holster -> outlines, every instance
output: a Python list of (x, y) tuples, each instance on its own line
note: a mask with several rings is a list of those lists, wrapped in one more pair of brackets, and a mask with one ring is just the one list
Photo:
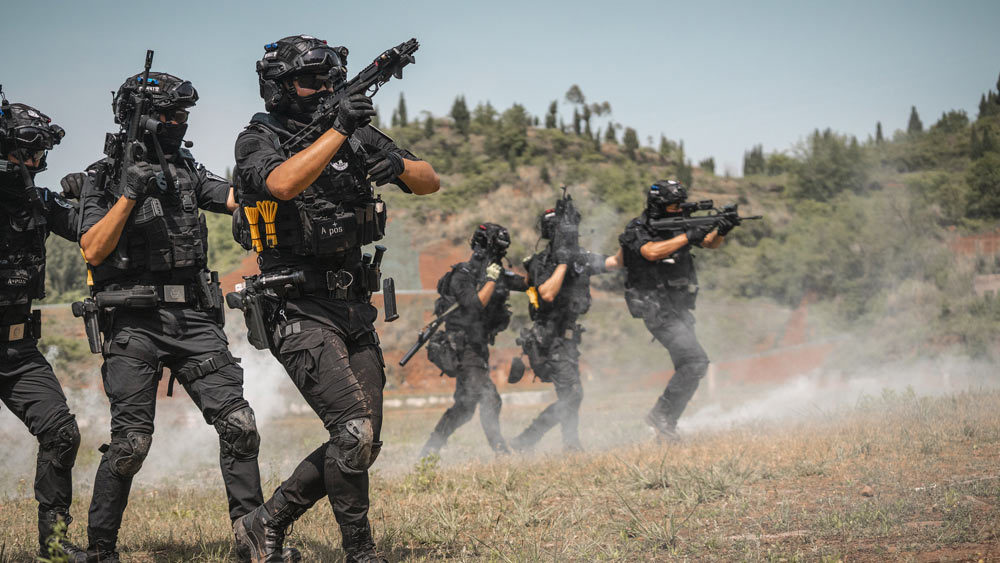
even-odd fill
[(552, 343), (552, 335), (544, 323), (534, 323), (530, 326), (522, 329), (520, 336), (516, 339), (516, 343), (521, 346), (525, 354), (528, 358), (529, 363), (536, 376), (544, 382), (548, 382), (549, 380), (543, 367), (549, 348)]
[(248, 330), (247, 337), (251, 345), (260, 350), (269, 349), (273, 352), (277, 350), (273, 332), (268, 327), (268, 322), (280, 303), (277, 297), (271, 296), (248, 287), (241, 291), (227, 294), (226, 301), (230, 308), (239, 309), (243, 312), (246, 326)]
[(199, 306), (204, 311), (209, 311), (213, 313), (215, 318), (216, 323), (220, 326), (224, 326), (225, 320), (225, 312), (223, 306), (223, 298), (218, 273), (214, 271), (202, 271), (197, 276), (197, 283), (195, 287)]

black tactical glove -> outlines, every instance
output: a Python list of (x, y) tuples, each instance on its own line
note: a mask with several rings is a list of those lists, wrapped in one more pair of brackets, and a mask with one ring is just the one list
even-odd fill
[(146, 162), (140, 162), (128, 167), (125, 171), (125, 183), (122, 195), (129, 199), (138, 200), (147, 195), (158, 190), (158, 181), (157, 177), (158, 167)]
[(331, 127), (346, 136), (351, 135), (356, 129), (368, 125), (372, 117), (376, 114), (371, 98), (362, 94), (356, 94), (349, 96), (341, 96), (338, 102), (337, 113)]
[(717, 222), (718, 236), (725, 236), (734, 228), (740, 224), (740, 220), (738, 218), (730, 217), (724, 217)]
[(61, 179), (60, 183), (63, 189), (63, 196), (69, 199), (79, 199), (81, 193), (87, 179), (87, 173), (83, 172), (69, 173)]
[(686, 234), (689, 245), (697, 246), (702, 244), (706, 235), (710, 233), (714, 229), (714, 225), (704, 225), (702, 226), (693, 226), (688, 229), (685, 234)]
[(403, 159), (397, 154), (393, 152), (383, 150), (369, 157), (367, 163), (369, 179), (377, 185), (382, 185), (391, 182), (400, 176), (403, 172), (405, 168)]

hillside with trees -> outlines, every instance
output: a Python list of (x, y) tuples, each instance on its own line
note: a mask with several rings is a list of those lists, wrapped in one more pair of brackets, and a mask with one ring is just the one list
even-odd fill
[[(788, 150), (767, 153), (760, 144), (746, 150), (742, 178), (716, 175), (713, 157), (692, 163), (680, 138), (639, 139), (635, 129), (615, 120), (611, 102), (589, 100), (575, 84), (541, 116), (533, 116), (520, 103), (501, 110), (487, 101), (471, 106), (464, 96), (456, 97), (448, 116), (408, 112), (402, 94), (392, 111), (386, 132), (434, 165), (442, 177), (442, 191), (430, 197), (409, 197), (394, 190), (383, 190), (395, 229), (403, 229), (418, 250), (443, 240), (464, 246), (473, 225), (486, 220), (507, 225), (515, 239), (510, 254), (515, 263), (532, 252), (538, 236), (533, 227), (539, 212), (552, 204), (561, 185), (569, 186), (585, 216), (582, 238), (593, 251), (614, 252), (623, 225), (642, 210), (645, 187), (658, 178), (677, 178), (693, 189), (693, 198), (740, 204), (744, 214), (763, 214), (765, 220), (747, 223), (735, 230), (721, 251), (698, 253), (703, 289), (732, 298), (769, 301), (793, 308), (805, 300), (827, 313), (838, 328), (872, 335), (870, 355), (904, 356), (915, 353), (951, 351), (999, 359), (1000, 302), (994, 293), (974, 291), (975, 280), (1000, 273), (1000, 255), (955, 253), (954, 244), (961, 236), (995, 231), (1000, 218), (1000, 80), (996, 88), (981, 95), (977, 116), (951, 110), (926, 127), (916, 107), (909, 108), (908, 129), (887, 133), (878, 122), (864, 140), (828, 129), (814, 131)], [(53, 236), (49, 243), (49, 302), (67, 302), (83, 293), (83, 270), (78, 250)], [(232, 269), (245, 255), (232, 241), (226, 217), (210, 216), (212, 265), (223, 272)], [(602, 289), (617, 290), (622, 282), (620, 276), (600, 278)], [(411, 280), (396, 280), (403, 287), (416, 287)]]

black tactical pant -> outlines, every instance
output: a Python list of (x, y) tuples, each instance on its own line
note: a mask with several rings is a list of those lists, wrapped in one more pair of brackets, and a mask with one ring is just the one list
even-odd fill
[[(320, 298), (295, 299), (285, 310), (287, 320), (277, 326), (278, 358), (305, 400), (321, 419), (331, 438), (305, 458), (279, 488), (289, 503), (294, 504), (300, 513), (324, 497), (328, 498), (340, 528), (367, 524), (369, 505), (369, 466), (375, 461), (382, 444), (380, 436), (385, 379), (383, 359), (373, 324), (377, 311), (367, 302), (353, 302)], [(359, 428), (370, 428), (370, 433), (358, 431)]]
[(480, 408), (480, 421), (490, 447), (497, 452), (507, 452), (507, 446), (500, 430), (499, 417), (502, 401), (495, 385), (489, 376), (488, 349), (485, 345), (466, 345), (461, 355), (458, 370), (448, 375), (456, 378), (456, 389), (454, 393), (454, 404), (445, 411), (424, 447), (421, 455), (425, 455), (439, 450), (445, 444), (452, 433), (472, 418), (478, 404)]
[[(218, 360), (223, 365), (200, 376), (183, 377), (195, 366), (213, 358), (224, 358), (228, 353), (228, 342), (223, 331), (210, 314), (185, 307), (165, 307), (157, 309), (117, 309), (105, 345), (102, 372), (104, 388), (110, 402), (111, 414), (111, 445), (102, 448), (103, 454), (96, 474), (89, 516), (88, 533), (91, 545), (107, 550), (114, 549), (133, 479), (149, 449), (153, 434), (159, 363), (165, 365), (177, 378), (202, 413), (206, 422), (215, 426), (220, 435), (220, 465), (227, 495), (230, 516), (233, 520), (251, 511), (263, 502), (257, 458), (258, 439), (251, 410), (243, 395), (243, 373), (239, 364)], [(242, 433), (233, 426), (243, 420)]]
[(547, 431), (557, 424), (561, 425), (564, 448), (568, 450), (581, 450), (578, 431), (579, 421), (579, 410), (583, 397), (583, 389), (580, 380), (578, 343), (573, 339), (555, 337), (545, 354), (545, 361), (539, 366), (531, 365), (538, 379), (554, 383), (557, 401), (547, 406), (520, 435), (513, 439), (512, 446), (519, 448), (529, 448), (540, 440)]
[(696, 391), (700, 381), (706, 374), (709, 361), (706, 353), (698, 341), (694, 330), (695, 318), (689, 309), (679, 306), (661, 308), (658, 314), (644, 318), (647, 329), (669, 352), (676, 371), (652, 411), (665, 421), (666, 429), (673, 431), (679, 418)]
[(72, 471), (79, 443), (79, 435), (74, 416), (70, 413), (64, 393), (50, 365), (37, 348), (37, 340), (27, 339), (13, 343), (0, 345), (0, 399), (27, 427), (30, 433), (39, 440), (40, 446), (37, 458), (34, 488), (35, 497), (39, 504), (39, 511), (55, 511), (62, 515), (68, 514), (72, 499)]

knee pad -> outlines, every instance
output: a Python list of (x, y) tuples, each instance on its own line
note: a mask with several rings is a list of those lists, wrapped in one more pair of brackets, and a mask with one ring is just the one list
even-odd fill
[(39, 443), (38, 462), (48, 462), (59, 468), (70, 468), (74, 466), (81, 439), (80, 433), (75, 418), (55, 429), (46, 432), (38, 436)]
[(101, 448), (107, 458), (112, 473), (121, 478), (132, 478), (139, 470), (150, 449), (152, 434), (130, 431), (123, 436), (113, 436), (110, 445)]
[(689, 362), (683, 366), (682, 370), (693, 379), (700, 379), (706, 376), (709, 363), (706, 358)]
[(248, 461), (256, 459), (259, 451), (260, 437), (256, 426), (254, 412), (250, 407), (246, 406), (233, 412), (213, 423), (220, 437), (220, 446), (222, 455), (233, 457), (239, 460)]
[(348, 474), (360, 474), (367, 470), (374, 461), (381, 447), (381, 443), (375, 446), (373, 428), (369, 418), (356, 418), (338, 426), (328, 445), (327, 456), (328, 460), (332, 456), (340, 470)]

